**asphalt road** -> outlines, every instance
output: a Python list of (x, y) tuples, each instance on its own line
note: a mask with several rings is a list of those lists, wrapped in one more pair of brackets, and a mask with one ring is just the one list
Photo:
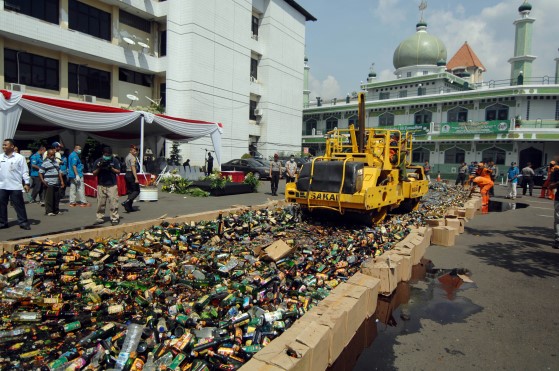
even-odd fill
[[(378, 322), (378, 336), (370, 348), (362, 352), (354, 371), (385, 370), (559, 370), (559, 250), (552, 249), (553, 201), (528, 196), (517, 199), (517, 207), (524, 203), (529, 207), (477, 216), (467, 223), (465, 233), (457, 237), (455, 247), (429, 246), (426, 256), (438, 268), (464, 268), (470, 270), (475, 286), (464, 289), (460, 288), (452, 296), (427, 279), (411, 284), (411, 300), (397, 310), (394, 315), (397, 325), (392, 327)], [(495, 201), (501, 201), (509, 208), (508, 200), (498, 196), (504, 194), (504, 187), (497, 187)]]
[[(465, 268), (471, 271), (475, 286), (466, 289), (461, 288), (450, 298), (426, 280), (411, 284), (411, 298), (395, 315), (397, 326), (392, 328), (378, 323), (378, 336), (370, 348), (363, 352), (353, 370), (398, 370), (546, 370), (559, 369), (559, 250), (551, 249), (553, 214), (553, 201), (530, 197), (517, 198), (517, 209), (477, 216), (467, 224), (465, 233), (459, 236), (454, 247), (429, 246), (426, 257), (438, 268)], [(281, 181), (279, 197), (270, 196), (269, 182), (262, 182), (259, 193), (220, 197), (194, 198), (160, 192), (158, 202), (141, 202), (134, 204), (141, 210), (130, 214), (121, 212), (121, 222), (145, 220), (165, 215), (172, 216), (226, 208), (236, 205), (254, 205), (263, 203), (270, 199), (281, 199), (285, 183)], [(92, 224), (95, 219), (95, 208), (70, 208), (63, 202), (61, 215), (50, 217), (44, 215), (44, 209), (37, 205), (28, 205), (27, 210), (32, 223), (32, 231), (21, 230), (15, 222), (13, 208), (9, 210), (11, 227), (0, 231), (0, 241), (78, 228)], [(509, 204), (501, 195), (505, 194), (504, 187), (497, 186), (495, 200)], [(402, 313), (410, 318), (402, 320)], [(520, 208), (522, 203), (529, 207)]]

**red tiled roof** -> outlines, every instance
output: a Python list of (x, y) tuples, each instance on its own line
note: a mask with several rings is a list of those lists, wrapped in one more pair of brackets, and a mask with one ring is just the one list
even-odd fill
[(482, 69), (485, 73), (486, 69), (481, 62), (471, 47), (470, 47), (466, 41), (462, 46), (450, 60), (447, 64), (447, 69), (452, 70), (458, 67), (477, 67)]

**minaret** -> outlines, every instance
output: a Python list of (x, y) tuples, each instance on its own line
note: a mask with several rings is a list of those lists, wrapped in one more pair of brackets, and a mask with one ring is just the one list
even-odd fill
[(555, 59), (556, 65), (555, 80), (555, 84), (559, 84), (559, 58), (557, 58)]
[[(510, 58), (508, 62), (511, 64), (511, 73), (510, 77), (512, 85), (516, 85), (518, 81), (524, 81), (529, 80), (532, 76), (532, 63), (537, 57), (530, 55), (532, 50), (532, 30), (535, 19), (529, 17), (530, 13), (532, 9), (532, 5), (525, 0), (523, 4), (518, 9), (521, 18), (513, 22), (516, 28), (515, 37), (515, 44), (514, 57)], [(518, 79), (519, 75), (523, 75), (523, 79)]]
[(304, 88), (303, 92), (304, 96), (304, 108), (310, 107), (309, 106), (310, 99), (309, 80), (309, 72), (310, 68), (308, 65), (308, 59), (305, 55), (304, 62)]

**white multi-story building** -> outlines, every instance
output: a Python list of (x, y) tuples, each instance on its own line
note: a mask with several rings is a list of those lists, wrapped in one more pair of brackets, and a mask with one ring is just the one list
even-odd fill
[[(153, 100), (165, 106), (165, 113), (174, 116), (223, 123), (222, 158), (225, 162), (249, 152), (249, 147), (267, 156), (279, 151), (300, 151), (304, 68), (305, 22), (316, 19), (293, 0), (128, 0), (0, 0), (0, 88), (45, 96), (125, 107), (131, 105), (149, 106)], [(211, 148), (210, 138), (181, 145), (183, 159), (190, 158), (193, 165), (203, 163), (204, 148)], [(163, 144), (155, 138), (147, 138), (147, 145), (158, 155)], [(72, 138), (66, 138), (67, 145), (73, 144)], [(131, 101), (130, 95), (138, 97), (139, 101)], [(22, 117), (22, 121), (35, 119)]]

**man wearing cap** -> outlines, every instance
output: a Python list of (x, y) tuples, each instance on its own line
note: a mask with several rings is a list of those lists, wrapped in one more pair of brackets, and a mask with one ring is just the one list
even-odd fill
[(281, 161), (279, 161), (279, 156), (278, 154), (274, 154), (274, 159), (270, 164), (271, 191), (273, 196), (277, 196), (277, 192), (278, 188), (281, 169)]
[(131, 145), (129, 153), (125, 159), (126, 171), (125, 178), (128, 195), (128, 199), (121, 204), (127, 212), (131, 212), (135, 211), (132, 206), (134, 199), (140, 194), (140, 190), (139, 181), (137, 175), (139, 168), (139, 162), (137, 158), (138, 151), (136, 145)]
[(516, 162), (512, 162), (510, 168), (508, 169), (507, 176), (508, 181), (510, 185), (510, 190), (509, 194), (507, 198), (514, 200), (516, 199), (517, 193), (518, 177), (520, 173), (518, 167), (516, 166)]
[[(62, 161), (62, 151), (63, 145), (59, 142), (53, 142), (50, 148), (54, 149), (55, 151), (55, 160), (59, 166), (61, 165)], [(45, 160), (47, 156), (47, 152), (45, 151), (43, 154), (43, 160)]]
[(95, 225), (104, 223), (106, 204), (109, 203), (110, 213), (110, 218), (112, 225), (117, 225), (119, 222), (118, 205), (118, 196), (117, 177), (120, 172), (120, 162), (113, 156), (111, 147), (103, 147), (103, 156), (95, 161), (93, 166), (94, 168), (93, 175), (97, 177), (98, 181), (97, 192), (97, 197), (98, 203), (96, 217), (97, 217)]

